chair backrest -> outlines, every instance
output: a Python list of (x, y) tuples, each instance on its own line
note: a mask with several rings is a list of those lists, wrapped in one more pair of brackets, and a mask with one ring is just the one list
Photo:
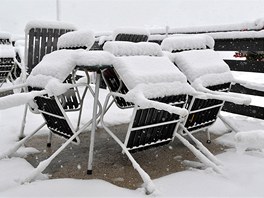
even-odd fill
[(0, 88), (5, 81), (9, 78), (9, 80), (12, 80), (12, 71), (13, 71), (15, 66), (14, 62), (15, 52), (13, 47), (11, 43), (11, 36), (9, 33), (1, 32), (0, 33)]
[(148, 41), (148, 40), (150, 33), (149, 34), (148, 30), (140, 28), (121, 28), (114, 30), (113, 35), (113, 40), (117, 41), (121, 41), (138, 42), (144, 42)]
[(58, 39), (61, 35), (71, 31), (74, 31), (76, 29), (73, 25), (60, 22), (46, 22), (32, 21), (27, 24), (25, 33), (26, 38), (25, 53), (25, 62), (27, 69), (28, 73), (30, 73), (33, 68), (40, 62), (45, 55), (53, 51), (57, 50), (57, 45)]

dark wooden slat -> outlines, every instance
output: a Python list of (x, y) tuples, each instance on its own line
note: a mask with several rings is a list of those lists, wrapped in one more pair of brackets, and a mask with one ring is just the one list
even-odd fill
[(264, 38), (240, 38), (242, 39), (237, 38), (235, 39), (215, 39), (215, 44), (214, 49), (217, 51), (263, 51), (264, 47)]
[[(52, 40), (53, 36), (54, 38), (53, 29), (48, 29), (48, 33), (47, 38), (48, 36), (47, 41), (47, 52), (45, 53), (49, 53), (52, 52), (53, 47), (52, 46), (54, 45), (52, 41), (53, 39)], [(56, 44), (57, 46), (57, 43)]]
[(232, 71), (238, 71), (253, 72), (264, 73), (264, 62), (262, 61), (246, 61), (238, 60), (240, 61), (234, 60), (224, 60), (229, 66)]
[(264, 119), (264, 108), (262, 107), (250, 105), (249, 106), (243, 105), (238, 105), (233, 103), (227, 102), (226, 101), (222, 110), (225, 111), (232, 113), (238, 114), (246, 116), (260, 119)]
[(46, 50), (45, 46), (47, 45), (47, 29), (45, 28), (43, 28), (41, 34), (42, 32), (41, 38), (42, 36), (41, 41), (40, 58), (42, 59), (46, 53)]
[(35, 41), (34, 56), (33, 63), (32, 67), (35, 67), (40, 61), (40, 44), (41, 40), (40, 42), (41, 36), (41, 30), (40, 28), (36, 28), (35, 35)]
[(245, 87), (239, 84), (234, 84), (236, 85), (232, 85), (231, 90), (231, 92), (246, 94), (258, 96), (260, 96), (264, 97), (264, 92), (251, 89)]
[(30, 29), (29, 33), (28, 34), (28, 47), (27, 62), (28, 72), (30, 73), (32, 69), (33, 60), (34, 54), (34, 29)]

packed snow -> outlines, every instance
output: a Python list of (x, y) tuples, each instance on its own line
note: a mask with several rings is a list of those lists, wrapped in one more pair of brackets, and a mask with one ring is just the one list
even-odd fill
[[(263, 11), (264, 2), (260, 0), (245, 0), (241, 1), (229, 0), (193, 0), (187, 1), (179, 0), (175, 1), (167, 0), (163, 1), (133, 0), (113, 0), (109, 1), (103, 0), (96, 1), (78, 0), (78, 2), (70, 0), (63, 0), (61, 18), (74, 24), (71, 28), (75, 29), (75, 24), (79, 27), (86, 29), (87, 27), (97, 31), (105, 31), (112, 30), (117, 27), (131, 25), (151, 28), (153, 32), (175, 31), (174, 28), (165, 28), (169, 26), (176, 27), (178, 32), (211, 31), (258, 29), (263, 29), (263, 19), (256, 20), (256, 18), (264, 18)], [(154, 194), (149, 197), (264, 197), (263, 187), (264, 179), (264, 171), (263, 167), (264, 161), (263, 147), (264, 121), (226, 113), (223, 115), (239, 132), (227, 133), (227, 128), (219, 119), (208, 131), (221, 136), (215, 140), (221, 145), (228, 146), (222, 153), (216, 156), (222, 163), (225, 176), (215, 173), (210, 168), (202, 169), (191, 166), (184, 171), (171, 174), (153, 181), (157, 189)], [(21, 147), (12, 157), (0, 160), (0, 197), (99, 197), (147, 197), (143, 189), (131, 190), (118, 187), (102, 180), (83, 180), (66, 178), (62, 179), (48, 179), (48, 175), (39, 174), (35, 182), (20, 185), (19, 180), (29, 175), (33, 168), (24, 158), (27, 154), (39, 152), (34, 148), (28, 147)], [(56, 20), (55, 0), (42, 0), (36, 1), (32, 0), (16, 1), (4, 0), (0, 3), (6, 7), (1, 12), (0, 31), (7, 31), (11, 33), (23, 35), (26, 23), (33, 19)], [(16, 143), (24, 109), (24, 105), (1, 110), (0, 117), (1, 121), (0, 126), (1, 137), (0, 142), (0, 155)], [(121, 110), (114, 106), (113, 105), (104, 119), (108, 125), (128, 123), (131, 115), (131, 110)], [(29, 112), (26, 128), (27, 134), (44, 121), (41, 116)], [(255, 78), (255, 75), (231, 72), (234, 76), (263, 84), (263, 76)], [(92, 95), (85, 99), (84, 115), (83, 120), (87, 120), (91, 118)], [(102, 104), (108, 91), (100, 89), (100, 100)], [(228, 37), (249, 36), (244, 33), (232, 32)], [(111, 55), (107, 54), (105, 62), (99, 64), (110, 63)], [(73, 122), (77, 123), (77, 115), (73, 114), (70, 118)], [(44, 128), (39, 134), (48, 134), (48, 129)], [(263, 98), (258, 98), (257, 103), (263, 106)], [(167, 35), (156, 35), (163, 38)], [(257, 36), (254, 32), (250, 32), (253, 36)], [(217, 36), (224, 37), (218, 34)]]

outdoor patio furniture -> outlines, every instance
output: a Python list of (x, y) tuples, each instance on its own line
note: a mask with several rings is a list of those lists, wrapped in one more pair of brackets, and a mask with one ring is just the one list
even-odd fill
[[(219, 56), (217, 52), (213, 51), (214, 41), (210, 36), (204, 35), (178, 35), (164, 39), (161, 46), (175, 64), (186, 76), (189, 82), (197, 91), (212, 94), (212, 98), (206, 99), (200, 99), (195, 97), (191, 97), (186, 108), (188, 109), (189, 113), (187, 118), (184, 122), (185, 127), (190, 133), (203, 130), (208, 131), (208, 128), (213, 125), (218, 117), (222, 119), (224, 118), (219, 114), (223, 106), (225, 101), (242, 104), (249, 104), (250, 99), (242, 96), (229, 93), (233, 79), (232, 75), (228, 66)], [(209, 131), (208, 134), (208, 138), (207, 142), (211, 143)], [(218, 96), (222, 96), (224, 99), (217, 99)]]
[[(76, 30), (76, 28), (71, 24), (66, 23), (62, 22), (56, 22), (40, 21), (31, 21), (27, 23), (25, 30), (25, 59), (24, 57), (25, 63), (21, 63), (21, 68), (24, 68), (27, 74), (24, 74), (22, 81), (26, 80), (28, 74), (30, 74), (33, 68), (42, 60), (45, 55), (50, 53), (58, 49), (57, 44), (59, 37), (64, 34), (71, 31)], [(28, 104), (25, 107), (19, 138), (20, 139), (24, 138), (24, 132), (26, 121), (26, 117), (28, 109)], [(24, 91), (30, 91), (25, 89)], [(50, 146), (50, 143), (46, 144)]]
[[(2, 87), (4, 83), (8, 82), (6, 81), (11, 81), (11, 83), (14, 79), (12, 77), (12, 73), (15, 68), (15, 64), (14, 60), (15, 56), (15, 52), (13, 47), (11, 43), (11, 35), (8, 33), (4, 32), (0, 32), (0, 87)], [(11, 91), (7, 91), (5, 92), (0, 93), (0, 97), (14, 93)]]
[(150, 34), (148, 30), (146, 29), (138, 28), (134, 28), (130, 27), (132, 28), (119, 28), (114, 30), (113, 33), (113, 40), (116, 41), (123, 41), (138, 42), (144, 42), (148, 41), (148, 38)]
[[(130, 151), (140, 151), (154, 146), (158, 146), (171, 141), (176, 137), (196, 155), (198, 159), (218, 172), (222, 172), (218, 166), (220, 163), (200, 142), (187, 131), (189, 137), (194, 141), (198, 148), (198, 150), (192, 145), (178, 132), (183, 127), (183, 123), (187, 115), (186, 105), (189, 97), (198, 95), (187, 82), (186, 78), (173, 64), (166, 56), (163, 56), (160, 46), (154, 43), (148, 43), (144, 42), (138, 43), (114, 41), (105, 43), (104, 50), (111, 52), (116, 58), (115, 63), (112, 68), (105, 69), (102, 74), (105, 81), (110, 91), (105, 101), (101, 121), (103, 127), (120, 145), (126, 154)], [(115, 135), (104, 123), (104, 116), (114, 100), (119, 107), (124, 108), (134, 107), (133, 113), (127, 131), (125, 140), (121, 141)], [(109, 102), (111, 97), (113, 97), (113, 101)]]

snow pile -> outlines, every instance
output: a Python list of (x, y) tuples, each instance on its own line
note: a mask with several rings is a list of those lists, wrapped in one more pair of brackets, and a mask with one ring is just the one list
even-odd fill
[(209, 36), (204, 34), (205, 35), (200, 34), (202, 35), (177, 35), (164, 39), (161, 44), (162, 50), (168, 51), (170, 52), (174, 51), (178, 51), (194, 49), (205, 49), (209, 47), (209, 48), (213, 49), (214, 45), (214, 40), (213, 38)]
[(56, 79), (60, 82), (63, 82), (66, 78), (72, 71), (77, 65), (82, 66), (95, 66), (99, 67), (101, 65), (109, 65), (113, 63), (113, 56), (107, 52), (99, 51), (87, 51), (82, 49), (76, 50), (66, 50), (65, 49), (61, 50), (55, 51), (43, 57), (42, 61), (33, 69), (31, 73), (27, 79), (27, 83), (29, 86), (36, 87), (45, 88), (48, 83), (51, 79)]
[(264, 131), (262, 130), (254, 130), (252, 131), (248, 131), (240, 132), (235, 135), (235, 145), (238, 152), (243, 152), (247, 149), (258, 149), (263, 150), (264, 148)]
[(103, 47), (104, 50), (109, 52), (116, 56), (163, 56), (162, 51), (159, 45), (155, 43), (142, 42), (136, 43), (129, 42), (123, 41), (108, 41), (110, 42), (106, 42)]
[(69, 23), (58, 21), (48, 21), (38, 20), (34, 20), (29, 22), (26, 24), (25, 30), (26, 34), (28, 33), (30, 29), (35, 28), (45, 28), (49, 29), (47, 28), (58, 29), (63, 29), (76, 30), (76, 27), (73, 25)]
[(231, 82), (233, 78), (229, 67), (223, 60), (215, 51), (209, 49), (207, 50), (195, 50), (180, 52), (174, 54), (174, 61), (181, 71), (186, 75), (188, 80), (193, 84), (198, 83), (198, 80), (205, 87), (213, 85), (222, 84), (222, 83)]
[(10, 41), (11, 35), (11, 34), (7, 32), (2, 32), (1, 30), (0, 35), (0, 39), (9, 39)]
[(114, 30), (113, 33), (113, 40), (116, 40), (116, 37), (120, 34), (124, 34), (139, 35), (147, 35), (149, 38), (150, 33), (147, 29), (143, 28), (139, 28), (129, 27), (125, 28), (127, 27), (122, 27), (124, 28), (119, 28)]
[(14, 49), (12, 45), (4, 45), (0, 44), (0, 58), (11, 58), (15, 57), (15, 53)]
[(69, 32), (64, 34), (59, 37), (57, 45), (59, 49), (67, 48), (86, 47), (89, 49), (91, 48), (95, 41), (94, 31), (88, 30), (86, 31), (77, 31)]
[(128, 89), (132, 89), (139, 84), (144, 83), (142, 84), (154, 83), (169, 82), (173, 82), (178, 81), (183, 83), (187, 83), (187, 79), (169, 59), (165, 56), (161, 57), (141, 56), (127, 56), (122, 57), (116, 57), (116, 60), (114, 64), (115, 69), (120, 76), (123, 81), (128, 88)]

